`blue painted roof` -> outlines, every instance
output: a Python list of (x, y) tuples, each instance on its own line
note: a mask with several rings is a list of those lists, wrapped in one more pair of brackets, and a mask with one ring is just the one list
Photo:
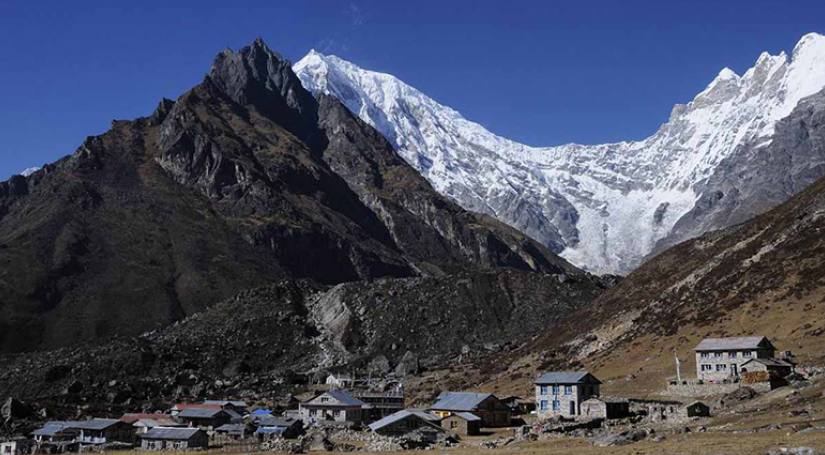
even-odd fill
[(255, 415), (270, 415), (272, 414), (272, 410), (266, 409), (256, 409), (250, 414)]

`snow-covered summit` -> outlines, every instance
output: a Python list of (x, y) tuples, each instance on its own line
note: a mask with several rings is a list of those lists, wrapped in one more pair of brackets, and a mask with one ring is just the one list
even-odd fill
[(770, 143), (776, 123), (789, 115), (801, 100), (825, 88), (825, 36), (813, 33), (803, 36), (789, 57), (785, 54), (761, 54), (752, 68), (739, 75), (729, 68), (724, 68), (690, 103), (675, 106), (668, 121), (653, 135), (641, 141), (596, 145), (569, 144), (553, 147), (532, 147), (498, 136), (391, 75), (367, 70), (340, 58), (312, 51), (293, 66), (305, 87), (314, 93), (327, 93), (340, 99), (350, 110), (382, 132), (408, 162), (419, 170), (439, 191), (452, 197), (468, 209), (488, 213), (518, 228), (557, 251), (573, 263), (596, 272), (624, 273), (630, 270), (664, 238), (670, 235), (676, 222), (694, 208), (701, 195), (701, 187), (725, 159), (744, 147), (760, 147)]

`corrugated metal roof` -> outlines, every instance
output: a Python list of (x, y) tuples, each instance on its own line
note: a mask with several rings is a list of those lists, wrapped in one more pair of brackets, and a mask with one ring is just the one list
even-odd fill
[(554, 372), (546, 372), (537, 377), (534, 383), (537, 384), (576, 384), (583, 383), (586, 378), (589, 375), (595, 383), (600, 384), (601, 382), (587, 371), (556, 371)]
[(33, 430), (33, 435), (44, 436), (53, 436), (63, 430), (69, 427), (70, 422), (62, 421), (48, 421), (40, 428), (34, 431)]
[(417, 418), (427, 422), (433, 422), (439, 420), (438, 417), (425, 411), (421, 410), (406, 409), (404, 410), (398, 411), (375, 422), (369, 425), (369, 427), (372, 431), (376, 431), (394, 423), (409, 418)]
[(211, 418), (217, 415), (222, 413), (226, 414), (225, 411), (218, 408), (186, 408), (180, 412), (179, 417), (186, 418)]
[(70, 427), (85, 430), (103, 430), (108, 428), (114, 425), (122, 422), (117, 419), (111, 419), (95, 418), (90, 420), (84, 421), (71, 422)]
[(126, 413), (119, 419), (126, 423), (133, 423), (139, 420), (144, 419), (154, 419), (152, 420), (171, 418), (169, 415), (161, 413)]
[(195, 428), (183, 428), (161, 427), (157, 427), (140, 436), (144, 439), (153, 439), (176, 440), (188, 440), (202, 430)]
[(764, 340), (770, 345), (770, 342), (763, 336), (751, 336), (749, 337), (736, 337), (714, 338), (705, 338), (693, 349), (697, 351), (730, 350), (753, 349), (757, 349)]
[(623, 404), (625, 403), (629, 403), (628, 399), (617, 397), (591, 397), (583, 402), (594, 401), (598, 401), (606, 403), (619, 403)]
[(225, 424), (215, 428), (215, 432), (243, 432), (246, 430), (246, 426), (244, 424), (236, 423), (231, 423), (229, 424)]
[(260, 434), (280, 434), (287, 430), (286, 429), (285, 427), (260, 427), (256, 429), (255, 433)]
[(747, 361), (742, 364), (742, 367), (752, 362), (762, 363), (762, 364), (767, 366), (786, 367), (791, 367), (794, 365), (782, 359), (766, 358), (755, 358)]
[(231, 405), (235, 407), (246, 408), (247, 406), (246, 402), (239, 400), (204, 400), (202, 404), (211, 405), (220, 405), (222, 406)]
[(258, 425), (261, 426), (269, 426), (288, 427), (293, 425), (298, 420), (294, 419), (270, 415), (264, 416), (258, 416), (252, 420)]
[(481, 418), (474, 414), (469, 412), (457, 412), (453, 414), (453, 415), (457, 416), (469, 422), (477, 421), (481, 421)]
[[(337, 390), (330, 390), (312, 399), (307, 404), (318, 406), (363, 406), (365, 403), (354, 397), (348, 392), (344, 390)], [(324, 394), (327, 394), (339, 402), (340, 403), (327, 403), (313, 402)]]
[(149, 428), (160, 427), (168, 427), (185, 426), (184, 424), (176, 422), (170, 418), (143, 418), (134, 422), (132, 425), (136, 427), (145, 427)]
[(438, 401), (430, 409), (453, 411), (472, 411), (476, 409), (479, 404), (493, 395), (489, 393), (459, 392), (445, 392), (438, 396)]

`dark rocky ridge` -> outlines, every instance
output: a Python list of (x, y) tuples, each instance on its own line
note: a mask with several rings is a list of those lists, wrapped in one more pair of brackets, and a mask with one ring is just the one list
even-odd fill
[(134, 335), (197, 313), (243, 289), (263, 285), (279, 278), (309, 278), (326, 284), (381, 277), (430, 276), (503, 266), (543, 273), (582, 273), (520, 233), (490, 218), (466, 212), (434, 191), (425, 180), (399, 158), (386, 140), (331, 98), (314, 99), (302, 86), (286, 62), (259, 40), (238, 52), (226, 51), (219, 54), (205, 80), (175, 101), (163, 100), (151, 116), (131, 121), (114, 121), (110, 132), (87, 139), (75, 153), (26, 177), (16, 176), (0, 185), (0, 353), (55, 347), (119, 335)]
[(20, 354), (0, 357), (0, 396), (12, 396), (53, 408), (59, 413), (73, 413), (79, 405), (89, 405), (88, 411), (114, 415), (125, 409), (151, 408), (177, 400), (223, 395), (251, 399), (273, 399), (288, 391), (295, 391), (308, 376), (334, 366), (363, 371), (368, 365), (385, 363), (392, 369), (405, 362), (404, 368), (434, 368), (453, 361), (462, 354), (466, 359), (483, 357), (493, 351), (510, 350), (526, 342), (539, 330), (551, 326), (564, 315), (590, 302), (608, 283), (590, 276), (552, 275), (506, 270), (502, 271), (468, 272), (450, 276), (383, 279), (325, 287), (306, 281), (287, 281), (243, 292), (177, 324), (133, 338), (122, 337), (102, 345), (65, 348), (36, 355)]

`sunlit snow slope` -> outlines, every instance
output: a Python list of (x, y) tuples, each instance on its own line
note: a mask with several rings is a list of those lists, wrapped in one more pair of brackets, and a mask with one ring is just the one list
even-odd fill
[[(437, 190), (457, 200), (467, 209), (483, 212), (499, 218), (551, 247), (576, 265), (598, 273), (627, 273), (661, 243), (672, 243), (739, 220), (717, 213), (706, 223), (702, 217), (725, 208), (697, 206), (698, 201), (708, 200), (707, 192), (722, 193), (707, 184), (723, 163), (728, 171), (737, 165), (736, 157), (767, 146), (772, 140), (776, 123), (790, 114), (802, 99), (825, 88), (825, 36), (809, 33), (798, 42), (791, 56), (762, 54), (751, 69), (740, 76), (726, 68), (688, 104), (674, 106), (669, 120), (646, 140), (592, 146), (572, 144), (543, 148), (530, 147), (496, 135), (389, 74), (365, 70), (345, 60), (312, 51), (293, 66), (305, 87), (314, 93), (328, 93), (338, 98), (351, 110), (384, 134), (408, 162), (418, 169)], [(749, 184), (765, 184), (764, 180), (736, 182), (738, 194), (747, 194)], [(691, 220), (682, 220), (676, 233), (673, 227), (689, 213)]]

